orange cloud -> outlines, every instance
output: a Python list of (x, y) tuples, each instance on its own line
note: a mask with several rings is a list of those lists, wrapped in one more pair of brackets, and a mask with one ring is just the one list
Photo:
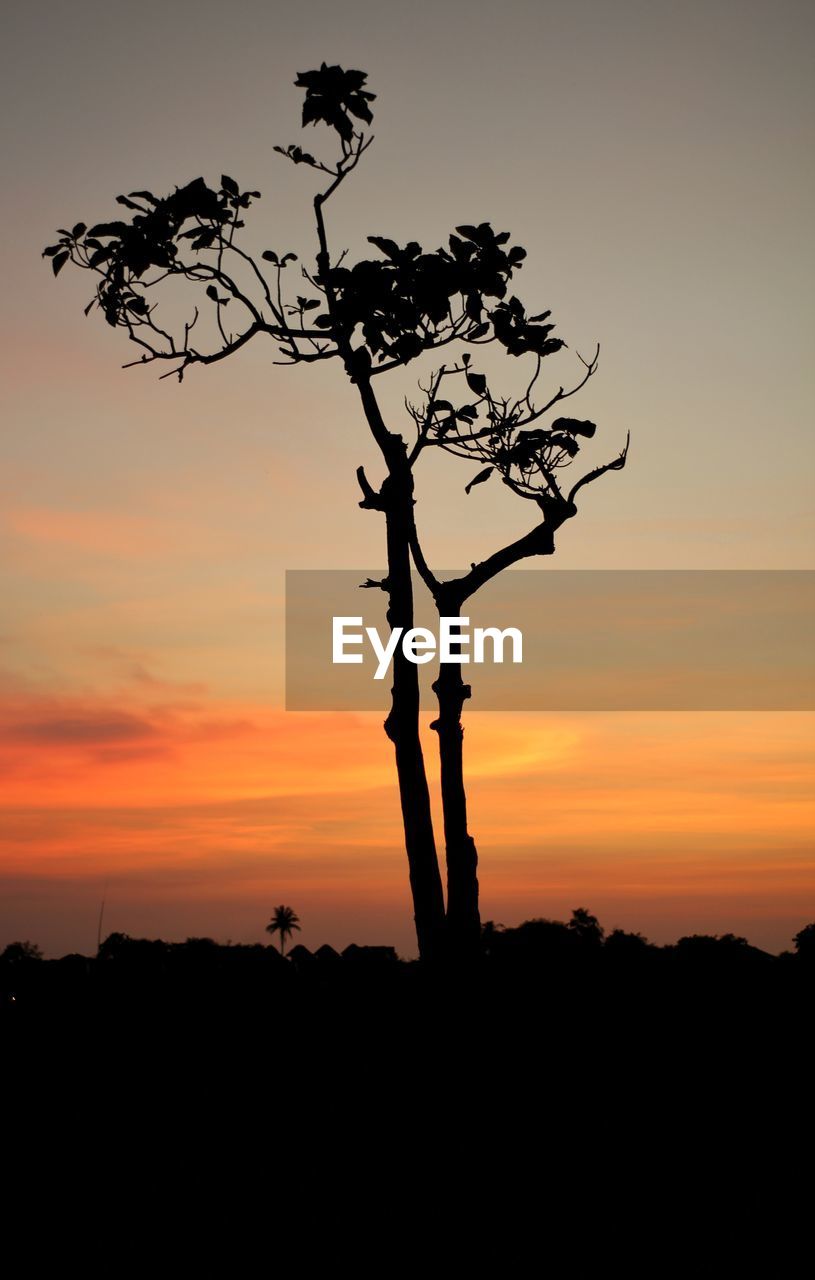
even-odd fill
[(155, 520), (111, 511), (96, 511), (60, 510), (44, 507), (7, 509), (2, 519), (7, 529), (12, 535), (37, 544), (59, 546), (96, 554), (115, 555), (121, 557), (139, 557), (153, 554), (168, 541), (169, 535), (166, 529), (162, 531)]

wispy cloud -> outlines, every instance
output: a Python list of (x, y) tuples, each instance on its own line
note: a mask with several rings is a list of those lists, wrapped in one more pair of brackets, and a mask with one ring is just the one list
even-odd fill
[(109, 711), (96, 714), (86, 712), (72, 717), (50, 718), (12, 723), (4, 728), (0, 725), (0, 741), (38, 744), (44, 746), (118, 744), (142, 740), (157, 735), (157, 726), (144, 719), (124, 712)]
[(45, 507), (20, 507), (7, 510), (2, 517), (7, 533), (36, 545), (64, 547), (96, 555), (132, 558), (151, 557), (171, 542), (172, 532), (154, 520), (115, 511), (57, 509)]

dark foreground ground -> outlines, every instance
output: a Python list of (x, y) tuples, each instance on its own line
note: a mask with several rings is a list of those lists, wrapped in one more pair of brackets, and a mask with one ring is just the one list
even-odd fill
[(629, 1276), (798, 1276), (793, 1250), (811, 1222), (813, 960), (807, 949), (773, 958), (737, 940), (692, 940), (671, 949), (567, 936), (539, 925), (487, 942), (482, 962), (469, 972), (429, 972), (382, 949), (281, 957), (268, 947), (220, 947), (204, 939), (175, 946), (113, 937), (94, 959), (22, 960), (2, 973), (5, 1163), (13, 1182), (6, 1223), (40, 1222), (23, 1230), (32, 1250), (54, 1243), (95, 1270), (143, 1274), (355, 1273), (423, 1276), (438, 1269), (498, 1275), (593, 1276), (618, 1265)]

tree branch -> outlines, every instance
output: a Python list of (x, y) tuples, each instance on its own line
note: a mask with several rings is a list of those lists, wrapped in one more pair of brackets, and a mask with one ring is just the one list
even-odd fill
[(381, 492), (374, 490), (367, 478), (363, 466), (357, 468), (356, 474), (359, 485), (363, 495), (363, 499), (359, 504), (360, 508), (385, 511), (385, 503)]
[(411, 552), (417, 571), (434, 598), (438, 599), (438, 591), (442, 585), (430, 569), (425, 558), (420, 544), (414, 519), (409, 538)]
[(618, 457), (611, 462), (598, 467), (584, 475), (572, 488), (568, 496), (568, 502), (573, 503), (577, 492), (583, 487), (591, 483), (604, 474), (611, 471), (622, 470), (626, 463), (630, 440), (630, 432), (628, 431), (625, 445)]
[(554, 532), (561, 522), (575, 512), (565, 511), (561, 520), (541, 522), (521, 538), (495, 552), (485, 560), (472, 566), (470, 571), (460, 577), (438, 584), (437, 600), (447, 603), (458, 612), (465, 601), (486, 583), (505, 569), (525, 558), (541, 555), (548, 555), (554, 553)]

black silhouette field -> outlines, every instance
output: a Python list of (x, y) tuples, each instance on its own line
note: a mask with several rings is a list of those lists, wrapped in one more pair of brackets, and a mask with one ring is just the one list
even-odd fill
[[(90, 1187), (99, 1221), (94, 1238), (119, 1251), (146, 1196), (153, 1207), (136, 1240), (155, 1255), (157, 1237), (174, 1240), (159, 1256), (181, 1272), (199, 1252), (224, 1274), (247, 1274), (265, 1229), (283, 1234), (300, 1265), (327, 1275), (341, 1257), (389, 1276), (408, 1264), (420, 1275), (436, 1249), (459, 1265), (524, 1275), (540, 1268), (528, 1260), (544, 1234), (550, 1275), (597, 1275), (600, 1258), (624, 1260), (630, 1275), (739, 1274), (746, 1237), (728, 1225), (753, 1215), (750, 1251), (767, 1247), (782, 1276), (802, 1220), (805, 1181), (785, 1171), (808, 1139), (815, 924), (801, 928), (790, 952), (770, 956), (735, 936), (689, 936), (660, 948), (637, 934), (604, 931), (591, 912), (577, 908), (568, 923), (536, 918), (511, 929), (486, 924), (476, 965), (432, 971), (426, 962), (400, 960), (393, 948), (349, 945), (341, 954), (328, 946), (220, 945), (207, 937), (174, 944), (111, 933), (95, 955), (44, 960), (32, 943), (11, 943), (0, 957), (6, 1113), (21, 1125), (16, 1196), (30, 1209), (26, 1178), (41, 1178), (42, 1151), (70, 1165), (75, 1176), (60, 1189), (60, 1206), (74, 1232)], [(672, 1257), (649, 1271), (668, 1240)], [(703, 1248), (712, 1270), (693, 1270)], [(773, 1224), (790, 1217), (782, 1239)]]

